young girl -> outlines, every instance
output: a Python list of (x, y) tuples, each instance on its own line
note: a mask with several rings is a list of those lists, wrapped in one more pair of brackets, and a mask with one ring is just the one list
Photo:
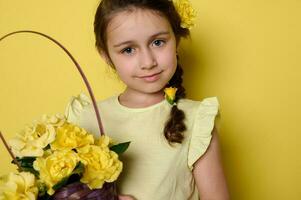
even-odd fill
[[(182, 85), (182, 77), (183, 71), (178, 62), (177, 50), (181, 38), (189, 35), (188, 25), (175, 6), (175, 2), (168, 0), (101, 0), (95, 16), (94, 28), (96, 39), (96, 46), (100, 54), (119, 76), (126, 86), (125, 91), (119, 95), (114, 96), (98, 103), (105, 133), (117, 142), (131, 141), (130, 147), (121, 158), (124, 163), (124, 169), (118, 180), (118, 186), (120, 194), (119, 199), (158, 200), (195, 200), (199, 199), (222, 200), (229, 199), (226, 183), (220, 160), (217, 133), (214, 124), (219, 105), (216, 97), (205, 98), (202, 102), (185, 99), (185, 90)], [(88, 105), (84, 97), (80, 96), (73, 99), (67, 110), (68, 119), (95, 134), (99, 134), (94, 111), (91, 105)], [(171, 99), (165, 100), (164, 90), (169, 86), (177, 89), (174, 101)], [(188, 5), (186, 0), (182, 6)]]

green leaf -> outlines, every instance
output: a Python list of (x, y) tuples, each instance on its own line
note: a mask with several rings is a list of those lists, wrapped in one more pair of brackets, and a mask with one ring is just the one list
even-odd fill
[[(17, 157), (16, 159), (21, 166), (32, 166), (34, 161), (36, 160), (36, 157), (23, 157), (21, 158)], [(14, 161), (14, 160), (10, 163), (16, 164)]]
[(67, 184), (69, 177), (66, 177), (64, 178), (59, 182), (52, 187), (52, 189), (56, 190), (59, 189)]
[(111, 146), (110, 149), (111, 150), (120, 155), (121, 154), (127, 150), (129, 146), (130, 142), (123, 142), (125, 143), (120, 143), (116, 145)]
[[(18, 171), (23, 171), (32, 173), (33, 174), (37, 177), (39, 176), (39, 172), (34, 169), (33, 167), (33, 163), (36, 159), (36, 157), (23, 157), (21, 158), (17, 157), (16, 159), (17, 161), (20, 165), (21, 169)], [(13, 161), (12, 162), (13, 164), (17, 164)]]
[(51, 148), (50, 144), (47, 145), (47, 146), (43, 148), (43, 151), (46, 151)]
[(47, 187), (45, 183), (40, 182), (39, 181), (37, 185), (38, 189), (39, 193), (38, 192), (39, 197), (45, 196), (47, 193)]
[(174, 104), (174, 100), (170, 98), (167, 96), (166, 99), (167, 100), (169, 104), (173, 105)]
[(83, 163), (79, 162), (73, 171), (72, 174), (77, 174), (81, 176), (83, 173), (85, 169), (85, 167)]
[(38, 179), (39, 175), (39, 172), (37, 171), (32, 167), (21, 167), (21, 171), (28, 172), (29, 172), (35, 175), (35, 177), (37, 177)]

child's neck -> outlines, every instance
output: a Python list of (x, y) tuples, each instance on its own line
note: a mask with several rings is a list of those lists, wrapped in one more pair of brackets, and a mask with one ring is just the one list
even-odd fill
[(162, 90), (158, 92), (154, 93), (143, 93), (126, 89), (119, 97), (118, 99), (120, 104), (131, 108), (142, 108), (150, 106), (160, 102), (163, 100), (164, 100), (164, 91)]

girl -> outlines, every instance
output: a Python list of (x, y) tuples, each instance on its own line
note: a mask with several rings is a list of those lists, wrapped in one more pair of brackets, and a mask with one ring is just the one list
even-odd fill
[[(124, 92), (98, 103), (104, 127), (105, 132), (117, 142), (131, 141), (131, 145), (121, 159), (125, 162), (123, 171), (118, 183), (121, 194), (130, 194), (118, 196), (122, 200), (128, 199), (149, 200), (196, 200), (200, 198), (214, 200), (224, 200), (229, 199), (226, 183), (220, 160), (217, 131), (214, 125), (215, 117), (218, 113), (218, 101), (216, 97), (207, 98), (202, 101), (196, 101), (185, 99), (185, 90), (181, 84), (183, 71), (178, 62), (177, 50), (181, 38), (189, 36), (188, 24), (175, 7), (175, 2), (168, 0), (101, 0), (95, 16), (94, 28), (97, 49), (106, 62), (114, 69), (126, 86)], [(87, 104), (83, 95), (73, 99), (67, 111), (68, 118), (94, 134), (99, 133), (95, 115), (92, 106)], [(177, 90), (173, 101), (172, 95), (165, 101), (164, 89), (167, 93)], [(168, 86), (177, 89), (171, 89), (165, 90)], [(186, 0), (182, 6), (188, 5)]]

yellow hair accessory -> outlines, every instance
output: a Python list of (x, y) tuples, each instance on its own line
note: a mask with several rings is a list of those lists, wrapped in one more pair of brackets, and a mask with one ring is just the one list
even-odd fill
[(169, 88), (165, 88), (164, 91), (165, 95), (165, 99), (172, 105), (173, 105), (177, 104), (173, 101), (175, 101), (175, 99), (177, 88), (171, 87), (167, 87)]
[(176, 9), (179, 14), (181, 18), (181, 26), (182, 28), (186, 28), (191, 29), (194, 25), (194, 23), (193, 22), (196, 16), (196, 13), (191, 4), (189, 0), (172, 0)]

